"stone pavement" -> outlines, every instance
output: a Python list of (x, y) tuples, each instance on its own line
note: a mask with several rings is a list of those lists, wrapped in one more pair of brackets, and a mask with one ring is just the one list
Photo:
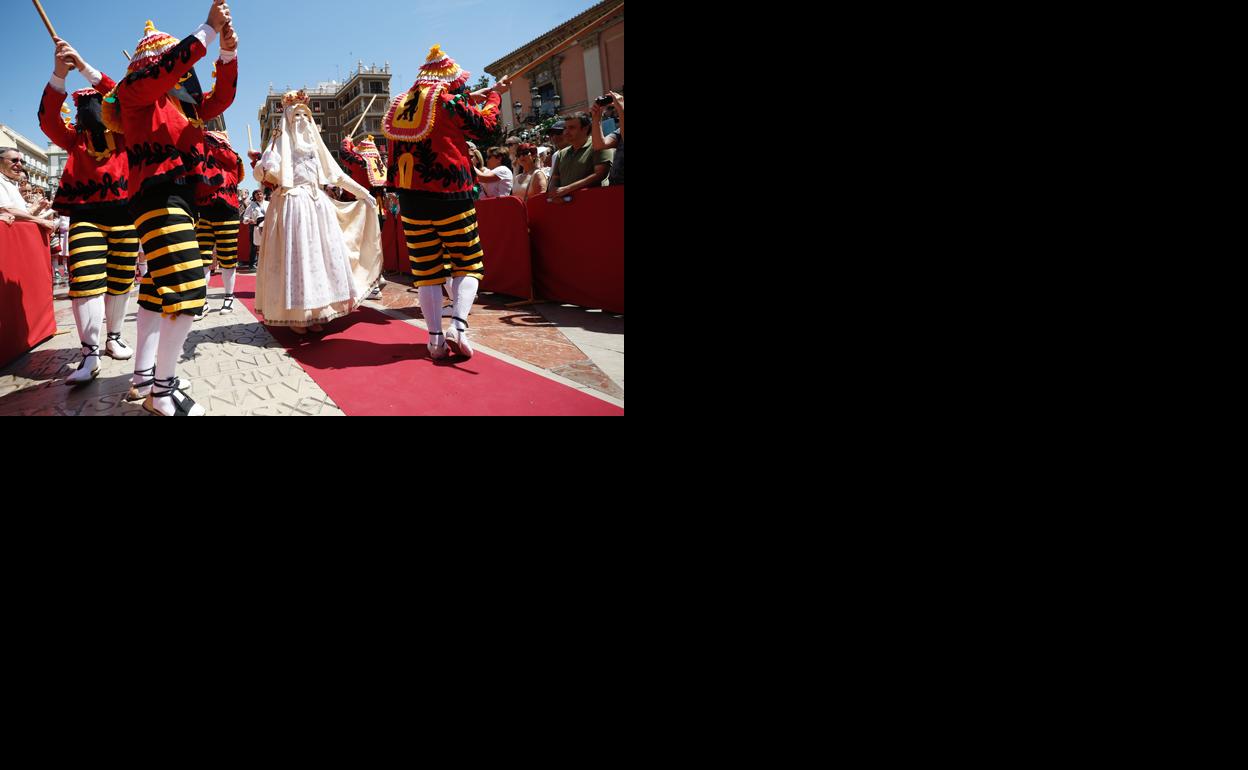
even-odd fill
[[(192, 327), (178, 371), (186, 392), (206, 407), (209, 416), (343, 416), (343, 412), (241, 303), (236, 300), (232, 315), (218, 314), (223, 290), (217, 286), (209, 291), (209, 316)], [(624, 407), (623, 355), (624, 317), (569, 305), (543, 304), (514, 308), (504, 306), (520, 298), (485, 293), (479, 296), (470, 319), (474, 343), (479, 351)], [(80, 361), (79, 342), (65, 288), (57, 286), (55, 306), (57, 326), (68, 333), (57, 335), (0, 371), (0, 416), (37, 415), (147, 416), (140, 403), (124, 402), (134, 362), (101, 358), (101, 373), (92, 383), (72, 389), (63, 383)], [(365, 303), (397, 321), (426, 328), (409, 276), (391, 276), (380, 300)], [(137, 288), (121, 335), (134, 348)]]

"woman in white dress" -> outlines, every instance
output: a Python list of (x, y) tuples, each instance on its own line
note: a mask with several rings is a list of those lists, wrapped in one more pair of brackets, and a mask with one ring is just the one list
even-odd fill
[[(254, 169), (256, 180), (276, 184), (265, 219), (256, 292), (256, 308), (268, 326), (287, 326), (299, 334), (323, 330), (321, 324), (353, 312), (363, 301), (382, 270), (381, 245), (376, 203), (371, 194), (342, 171), (322, 141), (303, 91), (285, 94), (282, 127)], [(358, 200), (349, 203), (333, 200), (323, 189), (331, 184), (354, 194)]]

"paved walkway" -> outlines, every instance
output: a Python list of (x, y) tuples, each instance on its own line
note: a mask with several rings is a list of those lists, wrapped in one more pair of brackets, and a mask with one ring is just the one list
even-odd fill
[[(232, 315), (217, 313), (223, 291), (219, 286), (210, 290), (209, 316), (192, 327), (178, 372), (187, 392), (207, 409), (209, 416), (343, 416), (343, 412), (241, 303), (236, 301)], [(476, 350), (624, 407), (624, 317), (568, 305), (543, 304), (514, 308), (505, 307), (519, 298), (487, 293), (479, 296), (470, 319)], [(99, 378), (75, 389), (64, 385), (64, 379), (79, 363), (79, 343), (65, 287), (56, 287), (55, 311), (58, 328), (67, 332), (53, 337), (0, 371), (0, 416), (43, 415), (149, 416), (139, 403), (129, 404), (122, 400), (128, 389), (134, 362), (102, 358)], [(366, 303), (397, 322), (426, 328), (409, 276), (391, 277), (380, 299)], [(134, 346), (136, 289), (122, 334), (128, 345)]]

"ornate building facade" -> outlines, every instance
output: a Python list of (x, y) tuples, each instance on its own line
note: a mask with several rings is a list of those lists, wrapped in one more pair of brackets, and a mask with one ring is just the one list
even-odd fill
[[(591, 101), (609, 90), (619, 91), (624, 83), (624, 10), (620, 11), (576, 41), (576, 45), (556, 55), (513, 82), (510, 93), (503, 96), (502, 111), (504, 128), (511, 131), (553, 114), (564, 115), (589, 110)], [(539, 59), (620, 4), (618, 0), (606, 0), (484, 68), (496, 81)], [(533, 88), (540, 95), (540, 107), (534, 111)], [(516, 101), (521, 103), (519, 113), (515, 108)]]
[[(342, 139), (361, 116), (372, 100), (372, 105), (356, 133), (357, 139), (370, 133), (380, 137), (380, 122), (390, 102), (391, 69), (388, 62), (380, 68), (375, 65), (367, 67), (360, 60), (357, 69), (351, 72), (348, 81), (342, 84), (333, 81), (321, 83), (315, 88), (305, 88), (316, 124), (327, 147), (337, 159)], [(257, 144), (267, 144), (268, 137), (279, 128), (282, 115), (281, 97), (289, 88), (278, 91), (271, 84), (266, 102), (258, 111), (262, 133), (256, 137)], [(378, 145), (384, 157), (387, 143), (379, 141)]]

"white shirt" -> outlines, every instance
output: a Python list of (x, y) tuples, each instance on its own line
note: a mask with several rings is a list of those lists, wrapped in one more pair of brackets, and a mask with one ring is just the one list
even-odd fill
[(491, 171), (500, 178), (491, 180), (490, 179), (482, 180), (481, 183), (483, 190), (483, 197), (490, 198), (507, 196), (511, 194), (513, 183), (513, 175), (510, 169), (501, 165)]
[(21, 194), (17, 183), (12, 181), (6, 176), (0, 174), (0, 208), (8, 207), (29, 213), (29, 207)]
[(523, 199), (527, 197), (529, 188), (533, 182), (535, 177), (540, 175), (548, 184), (549, 180), (549, 173), (550, 169), (538, 169), (530, 174), (526, 174), (522, 173), (516, 176), (513, 188), (512, 194)]

